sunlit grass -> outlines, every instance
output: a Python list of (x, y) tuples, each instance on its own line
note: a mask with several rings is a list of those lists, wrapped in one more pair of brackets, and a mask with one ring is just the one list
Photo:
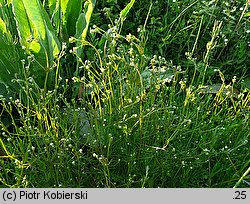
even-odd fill
[[(16, 97), (0, 97), (1, 136), (0, 145), (1, 154), (0, 165), (0, 186), (7, 187), (149, 187), (249, 187), (250, 144), (249, 146), (250, 130), (249, 114), (250, 100), (249, 89), (242, 85), (239, 77), (229, 76), (227, 71), (224, 72), (223, 67), (215, 67), (216, 54), (219, 49), (221, 57), (225, 57), (222, 53), (227, 39), (223, 34), (225, 27), (212, 15), (208, 18), (205, 13), (213, 13), (221, 6), (228, 7), (216, 1), (208, 3), (214, 5), (215, 11), (199, 11), (204, 17), (200, 17), (197, 13), (189, 14), (190, 9), (194, 10), (206, 6), (196, 1), (182, 11), (178, 1), (173, 1), (170, 8), (179, 9), (174, 20), (170, 25), (173, 36), (166, 40), (157, 54), (150, 53), (150, 49), (155, 49), (153, 36), (154, 21), (145, 22), (144, 30), (139, 29), (139, 34), (121, 33), (121, 27), (111, 27), (108, 33), (95, 26), (92, 32), (92, 37), (105, 36), (99, 43), (82, 41), (77, 42), (86, 45), (87, 56), (92, 55), (86, 60), (79, 60), (76, 52), (68, 45), (63, 49), (74, 59), (78, 59), (78, 74), (66, 74), (67, 70), (57, 70), (55, 89), (48, 91), (38, 88), (31, 75), (26, 81), (19, 80), (24, 93)], [(183, 39), (184, 54), (176, 56), (166, 54), (172, 41), (174, 54), (179, 51), (175, 46), (180, 34)], [(188, 28), (183, 28), (181, 20), (185, 22), (190, 17), (198, 18), (197, 24), (192, 25), (192, 37), (184, 35)], [(70, 58), (64, 53), (58, 61), (58, 68), (70, 66), (75, 63), (65, 60)], [(242, 9), (236, 7), (241, 11), (234, 23), (238, 27), (246, 21), (241, 18)], [(231, 85), (237, 88), (237, 95), (232, 94)], [(206, 35), (200, 27), (207, 24), (205, 30), (211, 34)], [(148, 16), (157, 5), (153, 4)], [(228, 9), (223, 12), (232, 15)], [(218, 35), (224, 36), (222, 42)], [(213, 86), (215, 82), (221, 86)], [(121, 26), (117, 21), (114, 25)], [(72, 42), (77, 40), (71, 37)], [(147, 36), (151, 41), (146, 41)], [(164, 44), (169, 40), (169, 45)]]

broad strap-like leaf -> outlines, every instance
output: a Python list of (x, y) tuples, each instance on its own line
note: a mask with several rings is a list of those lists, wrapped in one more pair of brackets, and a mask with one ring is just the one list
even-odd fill
[(76, 23), (80, 15), (82, 10), (83, 0), (73, 0), (75, 1), (69, 0), (61, 0), (62, 19), (62, 29), (64, 34), (67, 34), (68, 38), (70, 36), (74, 36), (76, 32)]
[(54, 26), (56, 27), (57, 33), (57, 34), (61, 34), (60, 35), (64, 41), (67, 41), (70, 36), (74, 36), (76, 31), (76, 23), (78, 19), (78, 18), (82, 11), (82, 7), (84, 0), (48, 0), (47, 5), (49, 8), (49, 13)]
[(86, 20), (85, 15), (84, 13), (81, 13), (77, 21), (76, 26), (76, 32), (75, 37), (78, 39), (80, 39), (85, 28), (86, 28), (87, 24)]
[(48, 12), (49, 14), (55, 30), (56, 30), (56, 33), (58, 36), (61, 30), (61, 23), (62, 25), (61, 20), (62, 22), (61, 18), (60, 1), (58, 0), (48, 0), (47, 4), (44, 5), (45, 8), (49, 8), (49, 12)]
[(51, 16), (53, 14), (54, 12), (54, 11), (56, 8), (59, 1), (57, 0), (48, 0), (48, 4)]
[(120, 17), (122, 21), (123, 21), (132, 7), (135, 1), (136, 0), (131, 0), (127, 5), (120, 13)]
[(199, 91), (200, 93), (215, 94), (221, 94), (226, 95), (231, 97), (232, 96), (238, 97), (237, 96), (239, 93), (239, 91), (235, 88), (233, 86), (229, 85), (226, 86), (225, 84), (212, 84), (214, 85), (210, 85), (204, 86), (200, 88), (199, 87)]
[(30, 44), (32, 40), (32, 38), (34, 39), (39, 37), (37, 34), (35, 37), (35, 33), (32, 32), (32, 30), (29, 19), (27, 15), (26, 10), (25, 8), (22, 0), (13, 0), (13, 5), (12, 3), (13, 8), (13, 12), (15, 16), (16, 23), (18, 28), (19, 40), (22, 46), (26, 48), (27, 48), (28, 52), (30, 48)]
[(89, 26), (91, 17), (96, 3), (96, 0), (87, 0), (84, 5), (84, 11), (79, 17), (77, 21), (76, 33), (75, 37), (80, 40), (86, 40), (87, 33)]
[(7, 33), (6, 25), (2, 19), (1, 17), (0, 20), (0, 33), (1, 35)]
[[(18, 91), (17, 84), (13, 83), (12, 81), (17, 75), (19, 78), (22, 70), (22, 66), (21, 61), (22, 58), (20, 50), (13, 42), (9, 41), (9, 34), (8, 32), (4, 34), (0, 32), (0, 81), (1, 85), (0, 94), (5, 96), (7, 92), (11, 90), (14, 91)], [(5, 86), (5, 91), (4, 89)]]
[(245, 78), (242, 82), (243, 89), (244, 88), (248, 88), (246, 89), (250, 90), (250, 77)]
[(87, 33), (89, 26), (91, 17), (96, 3), (96, 0), (88, 0), (87, 2), (86, 0), (84, 7), (84, 11), (86, 22), (86, 26), (83, 31), (82, 36), (81, 35), (82, 40), (85, 40), (87, 35)]
[(13, 12), (14, 12), (19, 34), (20, 41), (21, 45), (26, 47), (27, 50), (34, 54), (41, 65), (48, 68), (47, 66), (52, 66), (54, 58), (59, 54), (60, 50), (60, 45), (59, 41), (56, 36), (48, 15), (44, 9), (42, 5), (40, 0), (12, 0)]
[(77, 21), (76, 26), (76, 32), (75, 36), (78, 40), (77, 44), (76, 44), (78, 48), (77, 50), (77, 54), (80, 58), (82, 54), (82, 49), (83, 43), (86, 39), (91, 17), (92, 14), (96, 3), (96, 0), (87, 0), (84, 5), (84, 12), (80, 14), (80, 15)]

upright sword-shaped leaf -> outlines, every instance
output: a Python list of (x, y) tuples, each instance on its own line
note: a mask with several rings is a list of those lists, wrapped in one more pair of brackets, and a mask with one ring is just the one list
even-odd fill
[(120, 13), (120, 17), (123, 22), (125, 18), (132, 7), (135, 1), (136, 0), (131, 0), (127, 5)]
[[(77, 21), (76, 26), (76, 32), (75, 37), (77, 40), (77, 44), (76, 42), (77, 48), (77, 56), (80, 57), (81, 57), (82, 53), (82, 48), (86, 39), (91, 17), (92, 14), (96, 3), (96, 0), (87, 0), (84, 5), (84, 9), (83, 13), (81, 13)], [(76, 75), (78, 75), (79, 61), (78, 61), (76, 73)]]

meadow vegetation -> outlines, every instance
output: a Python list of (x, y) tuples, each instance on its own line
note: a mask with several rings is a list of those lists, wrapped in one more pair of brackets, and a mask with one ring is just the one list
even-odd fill
[(68, 1), (42, 0), (0, 0), (0, 126), (1, 130), (0, 143), (0, 187), (128, 187), (132, 188), (165, 187), (250, 187), (250, 181), (250, 46), (250, 0), (182, 0), (149, 0), (109, 0), (105, 1), (85, 0)]

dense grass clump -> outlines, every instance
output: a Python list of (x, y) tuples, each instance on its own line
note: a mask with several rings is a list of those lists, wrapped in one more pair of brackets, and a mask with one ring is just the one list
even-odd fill
[[(83, 38), (69, 36), (62, 32), (46, 1), (41, 1), (49, 16), (55, 29), (55, 34), (61, 43), (60, 54), (54, 56), (53, 73), (50, 87), (37, 85), (35, 76), (31, 70), (38, 62), (35, 55), (24, 53), (20, 54), (23, 68), (22, 77), (13, 79), (19, 89), (15, 95), (10, 91), (0, 96), (0, 124), (1, 128), (0, 149), (0, 186), (5, 187), (151, 187), (249, 187), (250, 155), (250, 95), (249, 90), (250, 72), (249, 1), (141, 1), (110, 1), (93, 1), (96, 7), (93, 12), (88, 35)], [(0, 16), (3, 20), (3, 13), (10, 7), (2, 4)], [(82, 28), (79, 19), (76, 29)], [(20, 44), (16, 44), (17, 50), (22, 50)]]

